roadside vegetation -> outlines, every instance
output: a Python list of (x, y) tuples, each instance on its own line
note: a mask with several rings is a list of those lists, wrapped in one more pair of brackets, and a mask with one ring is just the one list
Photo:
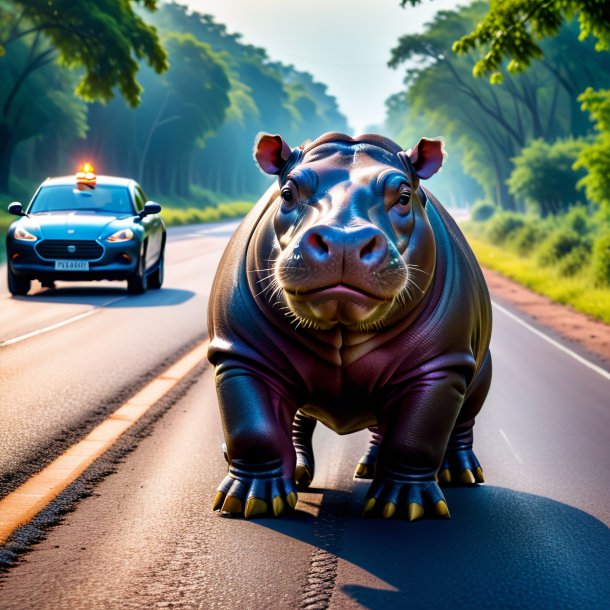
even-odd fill
[(561, 215), (550, 215), (544, 218), (534, 214), (521, 214), (498, 210), (495, 206), (482, 202), (471, 210), (471, 219), (461, 225), (481, 264), (511, 278), (533, 290), (558, 302), (566, 304), (610, 324), (610, 218), (606, 213), (582, 206), (576, 207)]
[[(32, 189), (24, 196), (19, 185), (28, 180), (35, 186), (47, 176), (67, 175), (89, 160), (100, 174), (128, 176), (139, 181), (150, 198), (177, 207), (208, 208), (220, 200), (257, 200), (269, 180), (257, 169), (251, 155), (254, 139), (259, 130), (280, 133), (294, 146), (325, 131), (349, 131), (348, 123), (324, 84), (291, 65), (270, 60), (265, 50), (242, 42), (240, 33), (233, 33), (212, 17), (175, 3), (155, 0), (105, 0), (101, 11), (96, 2), (63, 0), (34, 3), (24, 0), (0, 0), (0, 199), (3, 210), (10, 201), (30, 198)], [(95, 44), (89, 44), (94, 31)]]
[[(593, 0), (567, 0), (563, 2), (540, 2), (536, 0), (498, 0), (494, 2), (476, 1), (454, 10), (440, 11), (422, 32), (403, 36), (392, 52), (390, 65), (396, 69), (406, 65), (405, 90), (387, 99), (387, 119), (383, 128), (402, 143), (412, 145), (420, 135), (444, 135), (449, 156), (444, 170), (428, 182), (431, 189), (448, 206), (471, 207), (470, 221), (462, 225), (482, 263), (545, 295), (610, 323), (610, 4)], [(422, 0), (400, 0), (402, 7), (419, 4)]]

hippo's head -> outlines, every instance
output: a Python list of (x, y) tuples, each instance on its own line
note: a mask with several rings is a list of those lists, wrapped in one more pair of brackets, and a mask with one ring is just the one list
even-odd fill
[(423, 139), (409, 151), (404, 151), (392, 141), (377, 135), (366, 135), (353, 139), (343, 134), (330, 133), (293, 150), (279, 135), (260, 134), (253, 153), (263, 172), (279, 176), (279, 188), (265, 218), (272, 227), (272, 238), (266, 239), (267, 252), (258, 252), (254, 261), (257, 287), (260, 293), (275, 306), (282, 307), (300, 325), (314, 329), (329, 329), (339, 324), (353, 330), (370, 330), (380, 328), (405, 315), (419, 303), (429, 287), (435, 266), (435, 240), (425, 209), (425, 196), (419, 186), (419, 180), (431, 177), (442, 165), (444, 154), (441, 140)]

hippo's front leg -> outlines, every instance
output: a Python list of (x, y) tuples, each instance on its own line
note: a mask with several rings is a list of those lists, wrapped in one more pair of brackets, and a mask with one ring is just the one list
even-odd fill
[(289, 404), (257, 376), (244, 369), (232, 368), (218, 374), (216, 379), (219, 404), (223, 423), (229, 463), (229, 472), (218, 489), (213, 508), (225, 515), (243, 515), (247, 518), (271, 512), (277, 516), (288, 506), (292, 509), (296, 505), (297, 495), (294, 481), (295, 463), (295, 454), (290, 434), (293, 417), (297, 409)]
[(394, 516), (415, 520), (424, 516), (449, 517), (449, 513), (443, 493), (435, 480), (435, 475), (442, 461), (449, 438), (464, 399), (465, 383), (463, 375), (458, 372), (450, 370), (430, 373), (411, 383), (400, 396), (380, 414), (380, 426), (383, 436), (380, 446), (376, 473), (366, 498), (364, 513), (379, 514), (386, 518)]

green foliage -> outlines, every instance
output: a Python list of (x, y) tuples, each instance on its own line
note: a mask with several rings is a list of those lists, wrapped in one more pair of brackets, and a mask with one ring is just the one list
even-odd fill
[(526, 255), (531, 253), (538, 248), (540, 244), (545, 238), (548, 233), (548, 228), (535, 217), (529, 217), (520, 228), (513, 231), (507, 240), (507, 245), (516, 252), (521, 255)]
[[(82, 76), (77, 86), (77, 92), (84, 100), (110, 100), (116, 86), (132, 107), (138, 105), (141, 89), (136, 80), (138, 60), (145, 59), (157, 73), (167, 69), (167, 59), (154, 28), (150, 26), (134, 11), (133, 0), (36, 0), (15, 0), (12, 12), (3, 2), (2, 16), (6, 19), (1, 34), (0, 45), (5, 50), (17, 40), (32, 40), (31, 45), (35, 51), (28, 61), (32, 70), (56, 53), (61, 64), (71, 68), (83, 68)], [(50, 44), (41, 49), (36, 49), (38, 39), (41, 33)], [(157, 0), (146, 0), (142, 3), (149, 11), (156, 8)]]
[(585, 267), (591, 255), (590, 248), (583, 246), (577, 246), (560, 259), (557, 267), (562, 276), (571, 277), (582, 271)]
[[(469, 6), (450, 11), (440, 11), (421, 33), (403, 36), (393, 50), (390, 65), (394, 68), (406, 63), (407, 100), (404, 123), (409, 124), (415, 117), (424, 116), (428, 123), (457, 147), (466, 173), (479, 181), (487, 197), (505, 209), (521, 209), (506, 185), (513, 168), (513, 159), (534, 140), (555, 141), (562, 138), (584, 135), (590, 127), (579, 106), (578, 95), (586, 86), (598, 86), (605, 82), (604, 75), (610, 72), (610, 55), (597, 53), (591, 42), (579, 42), (577, 24), (566, 23), (557, 36), (542, 43), (546, 61), (537, 63), (525, 74), (507, 74), (504, 87), (494, 87), (484, 79), (472, 79), (472, 71), (477, 54), (457, 56), (451, 50), (455, 38), (473, 31), (487, 12), (489, 6), (483, 2), (476, 2)], [(392, 108), (392, 124), (397, 123), (395, 103)]]
[(561, 213), (577, 203), (580, 198), (576, 186), (578, 181), (582, 176), (582, 172), (577, 172), (572, 168), (583, 145), (582, 141), (572, 139), (558, 140), (551, 144), (541, 139), (537, 139), (522, 150), (521, 154), (514, 159), (514, 168), (507, 183), (512, 195), (525, 201), (529, 207), (544, 216)]
[(583, 110), (588, 111), (592, 119), (595, 123), (595, 127), (598, 133), (592, 142), (582, 148), (575, 167), (587, 169), (588, 174), (580, 180), (579, 185), (584, 187), (587, 197), (591, 200), (597, 202), (610, 211), (610, 89), (597, 91), (589, 88), (579, 98), (583, 105)]
[(576, 248), (584, 245), (582, 237), (574, 231), (564, 227), (559, 227), (551, 232), (542, 243), (538, 250), (540, 263), (544, 266), (551, 265), (558, 262), (571, 252)]
[(573, 208), (564, 216), (563, 225), (565, 226), (582, 236), (588, 235), (590, 232), (594, 222), (591, 218), (591, 210), (582, 206), (578, 206)]
[(192, 208), (177, 208), (163, 207), (162, 216), (167, 225), (179, 225), (200, 223), (217, 222), (229, 219), (243, 217), (249, 212), (253, 205), (251, 202), (243, 201), (223, 203), (216, 206), (210, 207), (203, 209), (191, 207)]
[(493, 204), (485, 200), (480, 200), (474, 204), (470, 211), (470, 216), (472, 220), (478, 222), (485, 221), (492, 217), (495, 213), (497, 211), (497, 207)]
[(86, 142), (86, 149), (99, 151), (109, 172), (138, 177), (145, 188), (159, 195), (160, 200), (198, 200), (193, 186), (228, 195), (232, 198), (259, 195), (269, 180), (256, 168), (251, 151), (256, 134), (262, 130), (280, 133), (294, 146), (319, 132), (345, 127), (345, 118), (338, 112), (336, 100), (327, 94), (325, 86), (315, 81), (311, 75), (268, 60), (265, 51), (242, 43), (239, 34), (231, 34), (211, 17), (172, 3), (163, 3), (151, 18), (168, 50), (170, 68), (161, 78), (148, 69), (143, 69), (141, 79), (145, 89), (140, 107), (132, 112), (121, 100), (114, 100), (105, 107), (98, 105), (92, 106), (89, 116), (91, 130)]
[(504, 246), (493, 245), (484, 240), (475, 239), (469, 235), (469, 242), (481, 264), (502, 274), (513, 279), (539, 293), (545, 295), (558, 302), (568, 304), (574, 308), (610, 324), (610, 287), (594, 286), (589, 271), (589, 264), (579, 272), (569, 277), (564, 276), (557, 266), (541, 268), (535, 257), (522, 257), (512, 252)]
[(493, 0), (488, 13), (472, 32), (455, 42), (453, 49), (457, 54), (467, 53), (478, 48), (483, 48), (485, 53), (476, 63), (473, 70), (474, 76), (490, 75), (490, 80), (495, 83), (502, 82), (503, 76), (501, 69), (504, 59), (510, 59), (507, 68), (509, 73), (518, 73), (524, 71), (535, 60), (541, 59), (545, 53), (539, 42), (544, 38), (556, 36), (564, 22), (570, 21), (577, 15), (580, 26), (580, 39), (583, 40), (590, 35), (597, 39), (595, 47), (597, 51), (610, 50), (610, 3), (598, 0), (564, 0), (552, 2), (543, 2), (539, 0)]
[(500, 211), (493, 215), (493, 216), (488, 222), (488, 233), (489, 237), (493, 243), (502, 243), (514, 232), (524, 226), (525, 222), (524, 218), (522, 215), (512, 212)]
[(601, 286), (610, 286), (610, 231), (608, 231), (594, 241), (592, 253), (592, 265), (595, 281)]

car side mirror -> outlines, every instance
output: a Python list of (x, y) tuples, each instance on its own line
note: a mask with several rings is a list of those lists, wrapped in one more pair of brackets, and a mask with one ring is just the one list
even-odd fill
[(23, 207), (21, 203), (19, 202), (12, 202), (8, 207), (8, 212), (13, 215), (20, 216), (26, 216), (26, 215), (23, 211)]
[(148, 215), (160, 213), (162, 208), (160, 204), (152, 201), (145, 202), (144, 208), (139, 214), (140, 218), (143, 218)]

